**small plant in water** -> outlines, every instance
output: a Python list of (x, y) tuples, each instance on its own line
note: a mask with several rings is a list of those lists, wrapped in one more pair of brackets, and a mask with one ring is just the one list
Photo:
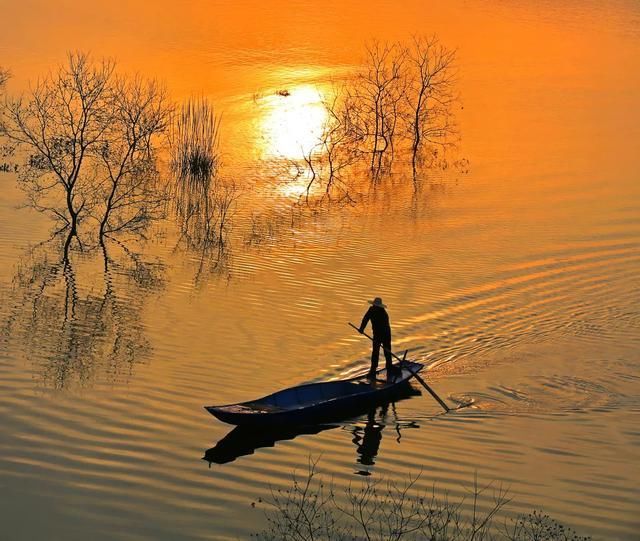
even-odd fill
[(208, 184), (211, 178), (215, 177), (220, 165), (219, 132), (221, 117), (215, 113), (213, 105), (207, 99), (190, 99), (182, 105), (174, 120), (170, 136), (171, 154), (171, 167), (178, 178), (199, 181)]
[(311, 460), (306, 478), (293, 477), (292, 485), (287, 489), (272, 490), (271, 497), (265, 502), (269, 509), (265, 512), (268, 524), (266, 530), (251, 536), (262, 541), (351, 541), (355, 540), (378, 541), (396, 540), (465, 541), (590, 541), (588, 537), (579, 536), (571, 529), (538, 511), (507, 521), (498, 521), (501, 511), (510, 501), (504, 489), (495, 489), (488, 505), (484, 493), (492, 486), (480, 487), (476, 478), (470, 490), (469, 503), (463, 498), (457, 502), (450, 501), (447, 495), (437, 495), (435, 488), (427, 492), (421, 491), (416, 487), (417, 478), (411, 478), (403, 484), (366, 480), (359, 487), (349, 485), (341, 497), (337, 496), (332, 485), (327, 487), (318, 476), (316, 461)]
[(591, 537), (580, 536), (570, 528), (560, 523), (548, 515), (536, 510), (529, 514), (519, 516), (506, 530), (505, 537), (510, 541), (521, 541), (525, 540), (540, 541), (589, 541)]

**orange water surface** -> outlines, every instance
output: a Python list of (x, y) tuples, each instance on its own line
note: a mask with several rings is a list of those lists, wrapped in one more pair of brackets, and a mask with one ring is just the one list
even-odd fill
[[(18, 93), (77, 49), (116, 59), (122, 70), (163, 80), (172, 98), (209, 97), (223, 115), (221, 142), (225, 172), (242, 188), (230, 246), (222, 259), (208, 260), (184, 248), (170, 219), (156, 227), (134, 264), (121, 246), (111, 243), (107, 270), (101, 252), (74, 255), (74, 281), (46, 270), (56, 255), (36, 245), (47, 238), (51, 223), (26, 207), (14, 174), (0, 172), (0, 539), (216, 539), (243, 539), (266, 526), (262, 507), (250, 505), (287, 483), (293, 469), (305, 469), (310, 457), (320, 457), (319, 469), (341, 489), (365, 476), (401, 481), (422, 471), (418, 486), (464, 495), (474, 476), (509, 487), (509, 516), (539, 508), (594, 539), (638, 540), (640, 529), (640, 7), (636, 1), (417, 1), (203, 1), (168, 2), (0, 0), (0, 64), (13, 72), (6, 92)], [(332, 207), (290, 222), (287, 207), (305, 190), (305, 178), (292, 178), (289, 163), (314, 142), (325, 118), (321, 100), (362, 63), (364, 45), (371, 40), (405, 40), (416, 34), (434, 35), (457, 52), (459, 146), (455, 154), (469, 166), (433, 169), (415, 190), (401, 165), (361, 205)], [(358, 321), (373, 296), (381, 296), (389, 307), (395, 347), (427, 365), (426, 376), (446, 401), (473, 405), (444, 416), (426, 392), (374, 413), (381, 444), (364, 460), (358, 443), (372, 422), (366, 416), (345, 420), (332, 429), (281, 440), (224, 464), (203, 462), (202, 456), (232, 429), (204, 412), (202, 406), (249, 400), (287, 386), (354, 374), (367, 368), (368, 344), (346, 325)], [(260, 219), (260, 242), (250, 240)], [(68, 298), (74, 298), (75, 312), (69, 317)]]

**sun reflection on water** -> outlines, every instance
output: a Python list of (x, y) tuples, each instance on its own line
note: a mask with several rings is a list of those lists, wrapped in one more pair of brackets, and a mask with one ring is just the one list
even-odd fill
[(259, 104), (264, 108), (259, 123), (263, 144), (263, 155), (267, 157), (294, 160), (301, 159), (306, 154), (312, 151), (319, 141), (326, 118), (326, 112), (322, 102), (323, 97), (319, 89), (311, 85), (299, 85), (294, 87), (283, 89), (261, 99)]

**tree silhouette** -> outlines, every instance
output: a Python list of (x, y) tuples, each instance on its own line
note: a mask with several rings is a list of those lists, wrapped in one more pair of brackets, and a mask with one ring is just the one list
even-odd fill
[(33, 207), (54, 217), (59, 223), (59, 230), (68, 230), (65, 256), (74, 239), (82, 248), (79, 231), (81, 223), (90, 217), (98, 221), (98, 236), (102, 242), (104, 235), (132, 229), (140, 232), (157, 213), (162, 195), (155, 191), (154, 145), (156, 137), (165, 130), (170, 109), (163, 91), (157, 83), (117, 76), (114, 62), (107, 60), (95, 61), (85, 53), (70, 53), (66, 63), (37, 82), (26, 95), (6, 100), (0, 110), (0, 127), (4, 136), (27, 156), (24, 165), (20, 170), (19, 180)]

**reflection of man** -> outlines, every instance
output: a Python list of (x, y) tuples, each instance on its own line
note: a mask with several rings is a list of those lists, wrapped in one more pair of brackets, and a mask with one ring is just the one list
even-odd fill
[(386, 363), (387, 374), (388, 378), (393, 370), (392, 364), (391, 345), (391, 332), (388, 315), (385, 309), (386, 307), (379, 296), (372, 301), (368, 301), (371, 306), (365, 314), (359, 329), (359, 333), (363, 333), (370, 320), (373, 332), (373, 340), (371, 358), (371, 365), (368, 377), (371, 379), (375, 379), (378, 363), (380, 346), (384, 347), (384, 351)]
[(377, 456), (382, 438), (382, 431), (385, 426), (375, 422), (375, 409), (371, 409), (369, 413), (366, 425), (364, 429), (364, 434), (358, 445), (357, 450), (358, 456), (359, 454), (358, 462), (364, 465), (374, 465), (374, 458)]

